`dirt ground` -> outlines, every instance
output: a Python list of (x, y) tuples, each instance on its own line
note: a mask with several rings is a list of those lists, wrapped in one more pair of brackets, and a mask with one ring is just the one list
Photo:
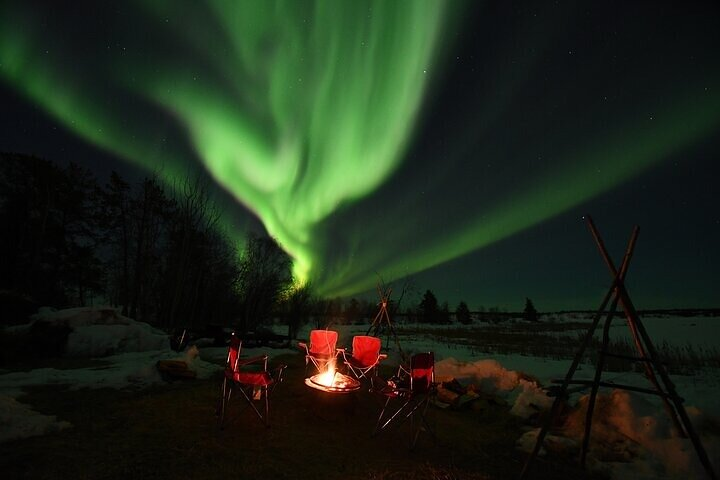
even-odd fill
[[(526, 457), (513, 447), (523, 430), (522, 422), (508, 413), (508, 407), (490, 405), (483, 410), (456, 411), (429, 407), (428, 418), (437, 435), (437, 442), (427, 433), (422, 433), (414, 450), (410, 451), (409, 423), (371, 439), (371, 433), (381, 405), (379, 398), (365, 391), (346, 396), (327, 394), (304, 386), (305, 367), (302, 355), (279, 356), (275, 361), (287, 364), (284, 381), (275, 391), (271, 400), (271, 428), (265, 428), (249, 409), (243, 407), (240, 398), (233, 398), (224, 430), (218, 428), (215, 412), (221, 376), (206, 380), (187, 380), (137, 391), (59, 389), (55, 387), (34, 388), (23, 400), (38, 411), (71, 422), (73, 427), (54, 434), (8, 442), (0, 444), (0, 472), (7, 479), (224, 479), (228, 478), (317, 479), (510, 479), (518, 478)], [(531, 479), (574, 479), (586, 477), (574, 458), (536, 460)]]

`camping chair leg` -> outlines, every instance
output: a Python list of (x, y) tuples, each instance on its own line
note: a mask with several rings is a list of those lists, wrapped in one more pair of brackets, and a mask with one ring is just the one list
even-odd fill
[(227, 383), (227, 379), (224, 379), (221, 388), (221, 393), (216, 411), (216, 415), (218, 418), (218, 423), (221, 429), (222, 428), (224, 419), (225, 409), (225, 403)]
[[(391, 399), (389, 397), (385, 405), (382, 410), (377, 422), (375, 431), (374, 431), (372, 436), (376, 435), (387, 428), (392, 424), (394, 420), (402, 414), (404, 414), (406, 420), (410, 416), (414, 409), (411, 409), (410, 412), (406, 413), (405, 412), (410, 405), (410, 403), (405, 403), (396, 411), (381, 425), (379, 424), (382, 422), (385, 411)], [(399, 426), (402, 422), (398, 423), (398, 427)]]
[(272, 393), (277, 385), (283, 381), (283, 374), (286, 367), (287, 369), (287, 365), (281, 364), (273, 370), (271, 376), (273, 380), (272, 384), (268, 387), (268, 394)]
[(224, 379), (220, 389), (220, 396), (219, 396), (216, 408), (216, 416), (220, 416), (223, 410), (224, 406), (224, 402), (226, 383), (227, 379)]
[(379, 416), (372, 434), (372, 437), (376, 435), (385, 428), (392, 418), (385, 423), (381, 426), (382, 421), (386, 410), (390, 402), (391, 398), (387, 398), (384, 404)]
[(269, 393), (268, 388), (269, 387), (265, 386), (263, 395), (264, 395), (265, 407), (265, 418), (264, 420), (266, 428), (270, 428), (269, 417)]
[[(250, 396), (243, 388), (238, 388), (247, 401), (249, 405), (258, 417), (265, 425), (269, 427), (269, 425), (263, 415), (258, 409), (253, 402), (253, 392), (251, 388), (250, 392)], [(267, 395), (266, 398), (266, 408), (270, 408), (267, 401)]]
[[(433, 430), (427, 420), (426, 415), (430, 401), (430, 397), (427, 397), (418, 404), (417, 409), (423, 404), (421, 412), (418, 412), (416, 408), (411, 414), (411, 432), (414, 432), (414, 437), (411, 443), (410, 449), (412, 450), (416, 446), (418, 438), (422, 428), (424, 428), (432, 437), (434, 442), (437, 442), (437, 438)], [(415, 431), (414, 422), (414, 417), (416, 413), (420, 413), (420, 418), (417, 429)]]
[(226, 414), (227, 407), (230, 400), (232, 389), (228, 382), (226, 377), (223, 382), (220, 401), (219, 406), (219, 424), (221, 431), (224, 427), (224, 422)]

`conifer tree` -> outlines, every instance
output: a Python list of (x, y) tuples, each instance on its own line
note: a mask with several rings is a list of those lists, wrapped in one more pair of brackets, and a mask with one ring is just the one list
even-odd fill
[(538, 322), (538, 313), (530, 299), (526, 297), (526, 302), (524, 311), (523, 315), (525, 320), (527, 321)]

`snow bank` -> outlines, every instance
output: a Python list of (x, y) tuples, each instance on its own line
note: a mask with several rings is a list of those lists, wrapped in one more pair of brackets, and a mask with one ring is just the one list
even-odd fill
[(198, 378), (208, 378), (223, 367), (200, 359), (198, 349), (193, 346), (182, 355), (169, 349), (144, 352), (129, 352), (103, 358), (105, 365), (82, 368), (70, 369), (40, 368), (26, 372), (16, 372), (0, 375), (0, 390), (7, 395), (18, 396), (24, 387), (39, 385), (64, 385), (72, 389), (91, 388), (113, 388), (118, 389), (130, 387), (141, 388), (164, 382), (156, 367), (157, 360), (183, 360), (188, 364), (188, 368), (196, 372)]
[(139, 352), (163, 349), (169, 345), (169, 339), (166, 333), (154, 328), (146, 323), (136, 321), (121, 315), (112, 307), (81, 307), (56, 311), (44, 309), (31, 317), (31, 324), (25, 328), (37, 322), (58, 327), (62, 326), (71, 329), (67, 339), (65, 354), (69, 356), (94, 358), (130, 352)]
[(28, 406), (19, 402), (10, 396), (4, 395), (0, 395), (0, 443), (11, 439), (31, 437), (56, 432), (71, 426), (69, 422), (57, 420), (55, 416), (51, 416), (43, 415), (33, 410)]
[[(621, 390), (613, 390), (608, 393), (598, 395), (594, 412), (590, 448), (587, 462), (590, 469), (614, 479), (669, 479), (704, 478), (706, 474), (690, 440), (675, 436), (669, 416), (658, 403), (649, 401), (648, 396)], [(449, 358), (436, 362), (436, 381), (443, 382), (454, 378), (465, 384), (472, 383), (476, 390), (502, 397), (511, 405), (511, 414), (527, 419), (551, 408), (553, 399), (547, 396), (536, 380), (521, 372), (508, 370), (495, 360), (483, 360), (467, 362)], [(547, 451), (566, 456), (577, 455), (581, 446), (589, 395), (580, 397), (568, 416), (562, 429), (546, 436), (541, 452), (543, 456)], [(717, 436), (718, 422), (695, 407), (685, 407), (716, 472), (720, 470), (720, 440)], [(534, 448), (539, 429), (535, 428), (521, 436), (516, 445), (518, 449), (529, 453)]]
[(497, 361), (488, 359), (471, 362), (458, 361), (454, 358), (448, 358), (437, 362), (435, 368), (436, 380), (440, 382), (447, 381), (454, 378), (464, 383), (470, 382), (476, 386), (476, 391), (500, 396), (512, 404), (511, 414), (527, 419), (541, 411), (549, 409), (553, 400), (546, 395), (536, 380), (521, 372), (507, 370)]
[[(103, 307), (92, 307), (55, 311), (45, 310), (33, 317), (31, 322), (41, 322), (54, 326), (60, 326), (72, 329), (67, 339), (66, 354), (79, 357), (101, 358), (101, 364), (82, 368), (69, 369), (41, 368), (28, 371), (0, 374), (0, 441), (52, 432), (70, 426), (67, 422), (59, 421), (52, 417), (39, 414), (15, 399), (23, 394), (23, 389), (30, 386), (58, 385), (72, 389), (93, 388), (142, 388), (164, 382), (156, 366), (157, 362), (163, 360), (181, 360), (187, 363), (189, 369), (195, 372), (197, 378), (207, 378), (223, 367), (200, 359), (198, 347), (194, 346), (179, 354), (169, 348), (168, 335), (146, 324), (124, 317), (111, 308)], [(31, 324), (13, 328), (16, 333), (29, 329)]]
[(0, 375), (0, 438), (0, 442), (12, 439), (54, 432), (71, 425), (66, 422), (57, 420), (52, 416), (41, 415), (13, 398), (23, 395), (23, 388), (30, 386), (51, 385), (66, 386), (73, 390), (85, 388), (142, 388), (164, 382), (155, 365), (158, 360), (183, 360), (188, 364), (188, 368), (196, 372), (198, 378), (207, 378), (223, 367), (201, 360), (197, 347), (193, 346), (182, 355), (170, 350), (143, 352), (131, 352), (105, 357), (106, 365), (85, 368), (67, 369), (42, 368), (24, 372), (16, 372)]
[[(671, 479), (704, 478), (705, 472), (690, 440), (676, 436), (669, 416), (662, 407), (647, 400), (649, 396), (616, 389), (608, 393), (598, 395), (593, 416), (590, 451), (591, 465), (595, 470), (608, 474), (613, 478), (666, 478)], [(720, 440), (709, 433), (718, 428), (713, 421), (696, 408), (687, 406), (686, 410), (716, 471), (720, 471)], [(581, 443), (582, 439), (589, 395), (581, 397), (575, 409), (568, 417), (562, 434)]]
[[(706, 473), (690, 440), (678, 437), (674, 433), (668, 414), (657, 405), (647, 401), (647, 396), (616, 389), (606, 394), (599, 394), (595, 406), (587, 460), (588, 469), (609, 478), (635, 480), (705, 478)], [(547, 435), (540, 451), (541, 457), (549, 451), (562, 456), (577, 456), (582, 442), (589, 395), (583, 395), (570, 413), (562, 427)], [(687, 411), (716, 472), (720, 467), (720, 440), (714, 433), (718, 426), (696, 408), (688, 407)], [(516, 443), (517, 449), (530, 453), (534, 448), (540, 428), (534, 428), (521, 436)]]
[(75, 327), (68, 337), (66, 352), (67, 356), (88, 357), (98, 357), (127, 352), (140, 352), (161, 349), (169, 345), (169, 340), (167, 334), (158, 331), (146, 324), (130, 320), (129, 324), (91, 325)]

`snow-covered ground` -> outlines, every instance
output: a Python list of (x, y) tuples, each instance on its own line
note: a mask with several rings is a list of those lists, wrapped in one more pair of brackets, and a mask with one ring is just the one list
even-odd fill
[[(181, 354), (170, 349), (167, 335), (145, 324), (126, 318), (106, 307), (41, 312), (33, 320), (65, 325), (71, 328), (67, 346), (67, 355), (102, 359), (102, 365), (75, 369), (44, 368), (21, 372), (0, 372), (0, 441), (54, 432), (72, 426), (63, 419), (42, 415), (23, 402), (23, 388), (34, 385), (65, 385), (71, 388), (139, 388), (164, 382), (155, 367), (158, 360), (183, 359), (199, 378), (206, 378), (220, 368), (216, 362), (225, 358), (226, 349), (221, 347), (191, 347)], [(690, 441), (672, 436), (670, 422), (657, 397), (616, 390), (601, 390), (593, 426), (593, 443), (607, 448), (592, 447), (588, 463), (591, 467), (610, 474), (613, 478), (705, 478)], [(436, 376), (439, 381), (455, 379), (465, 386), (471, 384), (483, 393), (500, 397), (510, 405), (511, 413), (526, 418), (551, 405), (552, 399), (547, 397), (541, 387), (565, 376), (571, 361), (516, 355), (477, 355), (472, 348), (434, 341), (430, 338), (409, 338), (403, 335), (400, 339), (404, 353), (434, 351), (436, 359)], [(671, 376), (678, 392), (685, 400), (685, 406), (717, 471), (720, 471), (720, 439), (717, 434), (720, 417), (720, 371), (706, 370), (695, 376)], [(717, 319), (709, 317), (658, 318), (643, 321), (655, 343), (664, 342), (679, 346), (700, 345), (707, 349), (719, 349), (720, 339), (713, 333)], [(584, 414), (579, 408), (568, 419), (567, 437), (550, 437), (544, 444), (549, 449), (575, 451), (581, 437)], [(648, 387), (648, 381), (638, 373), (606, 373), (602, 379), (619, 383)], [(339, 346), (349, 346), (353, 335), (366, 333), (367, 325), (332, 327), (340, 332)], [(538, 429), (529, 429), (518, 441), (518, 448), (528, 450), (533, 448)], [(297, 353), (297, 349), (248, 349), (247, 354), (253, 355), (262, 351), (272, 356), (292, 352)], [(575, 374), (576, 379), (590, 379), (594, 368), (586, 364)], [(399, 351), (390, 341), (388, 364), (396, 364), (400, 361)], [(575, 392), (570, 399), (570, 405), (582, 405), (587, 397)], [(622, 335), (625, 329), (620, 321), (613, 334)], [(298, 338), (307, 338), (311, 327), (307, 325)], [(607, 449), (612, 449), (612, 461), (607, 460)], [(12, 327), (17, 332), (29, 326)], [(278, 326), (278, 333), (284, 333), (284, 327)]]
[[(690, 346), (696, 349), (713, 349), (720, 350), (720, 342), (716, 333), (720, 322), (720, 317), (702, 316), (653, 315), (640, 317), (643, 325), (654, 343), (658, 347), (666, 343), (675, 347), (683, 347)], [(611, 334), (612, 338), (630, 340), (631, 334), (626, 322), (621, 313), (612, 320)], [(564, 315), (556, 315), (546, 318), (541, 318), (541, 321), (551, 321), (555, 323), (580, 322), (590, 324), (591, 314), (583, 316), (579, 314), (566, 314)], [(576, 336), (580, 330), (565, 330), (554, 333), (559, 336)], [(595, 337), (601, 337), (604, 318), (603, 317), (595, 333)]]

